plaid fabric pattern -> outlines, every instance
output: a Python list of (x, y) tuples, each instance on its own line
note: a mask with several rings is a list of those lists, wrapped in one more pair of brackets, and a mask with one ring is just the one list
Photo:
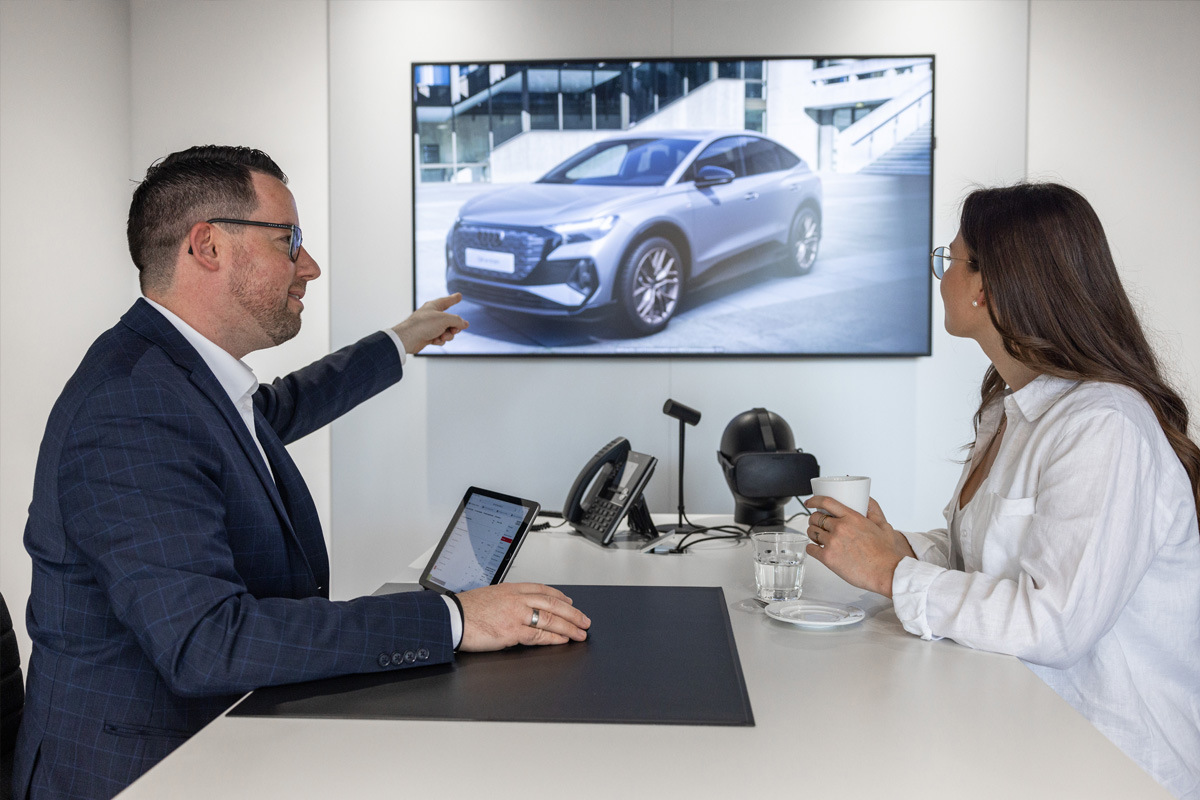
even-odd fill
[(274, 471), (273, 479), (237, 411), (198, 354), (158, 312), (140, 299), (115, 327), (97, 339), (51, 412), (40, 453), (24, 544), (34, 560), (27, 624), (34, 646), (28, 669), (26, 711), (18, 739), (14, 781), (15, 797), (112, 797), (248, 691), (261, 686), (448, 661), (453, 657), (447, 608), (434, 593), (416, 593), (333, 602), (328, 600), (329, 565), (315, 505), (284, 445), (319, 428), (399, 380), (402, 371), (393, 341), (380, 332), (260, 389), (255, 399), (256, 431)]

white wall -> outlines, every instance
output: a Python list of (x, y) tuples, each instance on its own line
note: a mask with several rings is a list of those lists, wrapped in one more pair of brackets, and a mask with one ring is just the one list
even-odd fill
[[(270, 151), (291, 177), (309, 247), (327, 271), (309, 293), (304, 331), (297, 341), (253, 361), (263, 379), (398, 319), (411, 303), (411, 135), (408, 64), (413, 60), (927, 52), (937, 54), (935, 244), (954, 236), (956, 206), (970, 183), (1007, 183), (1025, 174), (1056, 175), (1083, 190), (1097, 204), (1129, 282), (1200, 414), (1200, 322), (1197, 318), (1197, 92), (1200, 3), (916, 2), (589, 0), (559, 0), (399, 0), (389, 3), (262, 0), (236, 3), (91, 0), (2, 1), (0, 11), (0, 579), (21, 629), (29, 563), (20, 544), (38, 443), (50, 405), (86, 347), (136, 296), (122, 234), (131, 183), (155, 157), (200, 141), (250, 143)], [(956, 473), (957, 446), (966, 441), (984, 362), (973, 344), (945, 337), (936, 300), (933, 358), (901, 360), (411, 360), (403, 384), (334, 425), (332, 440), (316, 435), (294, 449), (333, 537), (334, 593), (342, 597), (371, 590), (436, 537), (463, 486), (476, 483), (530, 496), (557, 508), (583, 458), (618, 433), (662, 460), (650, 496), (656, 511), (675, 508), (675, 423), (658, 412), (666, 396), (697, 407), (705, 418), (688, 432), (687, 497), (689, 509), (727, 511), (731, 504), (713, 457), (721, 431), (732, 415), (760, 403), (784, 415), (827, 472), (866, 472), (875, 478), (875, 492), (897, 525), (935, 525)]]
[(1032, 10), (1029, 106), (1029, 171), (1031, 176), (1064, 181), (1082, 192), (1094, 205), (1105, 227), (1123, 279), (1178, 390), (1185, 394), (1192, 414), (1191, 437), (1200, 436), (1200, 223), (1200, 3), (1148, 0), (1141, 2), (1062, 2), (1034, 0)]
[(124, 234), (129, 195), (130, 79), (129, 13), (125, 3), (19, 2), (0, 2), (0, 588), (12, 613), (24, 664), (30, 653), (23, 620), (30, 584), (30, 561), (21, 544), (38, 449), (51, 406), (93, 339), (113, 324), (136, 296), (136, 276), (127, 255)]

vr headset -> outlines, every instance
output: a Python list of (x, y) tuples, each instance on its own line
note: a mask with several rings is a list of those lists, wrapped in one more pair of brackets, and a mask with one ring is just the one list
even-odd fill
[(749, 498), (770, 498), (799, 496), (812, 494), (811, 479), (820, 475), (819, 465), (815, 457), (811, 454), (797, 450), (793, 451), (766, 453), (742, 453), (730, 458), (718, 451), (718, 458), (729, 486), (734, 493)]
[[(795, 449), (787, 422), (779, 418), (784, 427), (782, 432), (788, 441), (782, 443), (778, 442), (768, 411), (763, 408), (752, 409), (762, 444), (762, 452), (744, 451), (730, 455), (718, 450), (718, 459), (733, 495), (748, 498), (783, 498), (812, 494), (811, 479), (820, 475), (819, 465), (814, 455)], [(780, 443), (787, 449), (779, 450)]]

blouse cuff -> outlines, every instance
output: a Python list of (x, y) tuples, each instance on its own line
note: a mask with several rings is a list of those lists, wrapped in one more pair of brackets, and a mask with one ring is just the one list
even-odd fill
[(896, 567), (893, 577), (892, 589), (894, 609), (905, 630), (926, 640), (938, 639), (942, 637), (933, 635), (927, 617), (928, 591), (933, 581), (946, 571), (944, 568), (909, 557), (904, 557)]

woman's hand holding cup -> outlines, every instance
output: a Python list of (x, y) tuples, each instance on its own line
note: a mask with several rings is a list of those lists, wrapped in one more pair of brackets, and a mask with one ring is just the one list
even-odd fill
[[(896, 567), (904, 557), (915, 557), (905, 537), (894, 530), (873, 498), (867, 497), (865, 514), (828, 495), (815, 494), (804, 505), (814, 510), (810, 517), (807, 533), (813, 543), (806, 548), (807, 554), (819, 561), (852, 585), (890, 597), (892, 593), (892, 577)], [(818, 489), (818, 479), (814, 479), (814, 490)]]

